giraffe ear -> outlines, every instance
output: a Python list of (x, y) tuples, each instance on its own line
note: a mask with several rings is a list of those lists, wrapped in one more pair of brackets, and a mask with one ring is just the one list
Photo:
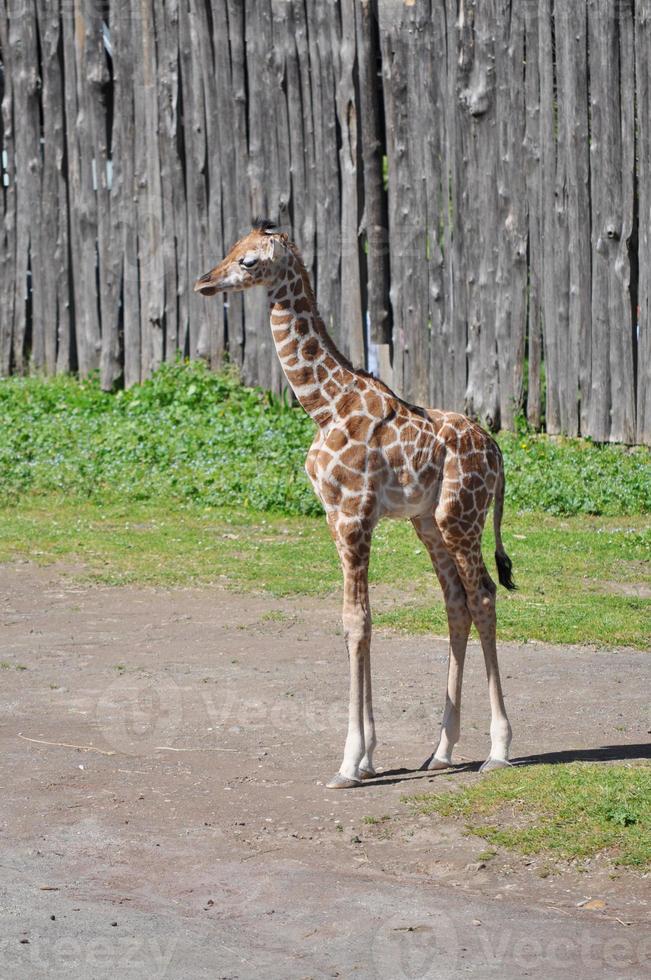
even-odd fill
[(284, 253), (285, 250), (281, 241), (278, 237), (270, 237), (268, 244), (268, 257), (274, 261), (280, 259)]

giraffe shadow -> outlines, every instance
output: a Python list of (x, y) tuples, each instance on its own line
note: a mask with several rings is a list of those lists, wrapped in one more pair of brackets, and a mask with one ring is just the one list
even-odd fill
[(588, 749), (565, 750), (554, 752), (531, 755), (512, 760), (514, 765), (560, 764), (580, 761), (585, 762), (597, 762), (620, 761), (635, 759), (651, 759), (651, 743), (614, 745)]
[[(637, 743), (635, 744), (614, 745), (583, 749), (570, 749), (519, 757), (511, 760), (513, 767), (549, 764), (565, 764), (573, 762), (606, 762), (651, 759), (651, 743)], [(483, 762), (481, 761), (454, 764), (446, 769), (438, 770), (399, 768), (383, 771), (377, 778), (364, 784), (370, 788), (434, 778), (439, 776), (469, 772), (478, 772)]]

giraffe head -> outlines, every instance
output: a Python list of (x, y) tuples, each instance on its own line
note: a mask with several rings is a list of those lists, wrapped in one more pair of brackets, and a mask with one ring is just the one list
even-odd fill
[(287, 236), (279, 230), (273, 222), (265, 219), (254, 219), (252, 230), (235, 244), (224, 259), (213, 269), (195, 281), (194, 291), (206, 296), (212, 296), (219, 292), (232, 291), (240, 291), (256, 285), (268, 286), (276, 282), (287, 263), (288, 253), (286, 248)]

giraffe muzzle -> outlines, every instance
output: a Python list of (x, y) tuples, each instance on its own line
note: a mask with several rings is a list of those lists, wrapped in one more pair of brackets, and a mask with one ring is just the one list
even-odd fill
[(195, 281), (194, 286), (194, 292), (198, 292), (205, 296), (214, 296), (219, 290), (219, 282), (215, 283), (212, 272), (209, 272)]

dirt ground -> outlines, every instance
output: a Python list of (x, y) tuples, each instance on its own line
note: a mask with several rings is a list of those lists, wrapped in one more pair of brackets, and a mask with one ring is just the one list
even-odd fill
[[(471, 783), (488, 749), (488, 703), (481, 652), (471, 644), (465, 682), (463, 731), (457, 757), (468, 765), (450, 775), (418, 771), (435, 742), (444, 693), (447, 647), (442, 639), (375, 633), (373, 659), (380, 779), (353, 791), (330, 791), (323, 785), (338, 767), (344, 739), (347, 672), (336, 600), (276, 599), (215, 589), (111, 588), (80, 584), (72, 569), (0, 565), (1, 637), (0, 977), (268, 978), (376, 977), (399, 978), (649, 977), (649, 878), (593, 861), (585, 871), (501, 852), (481, 861), (486, 845), (453, 821), (415, 816), (400, 798), (407, 794)], [(598, 652), (533, 644), (501, 647), (501, 662), (518, 761), (649, 758), (649, 656), (629, 651)], [(386, 608), (392, 597), (376, 593), (375, 606)]]

